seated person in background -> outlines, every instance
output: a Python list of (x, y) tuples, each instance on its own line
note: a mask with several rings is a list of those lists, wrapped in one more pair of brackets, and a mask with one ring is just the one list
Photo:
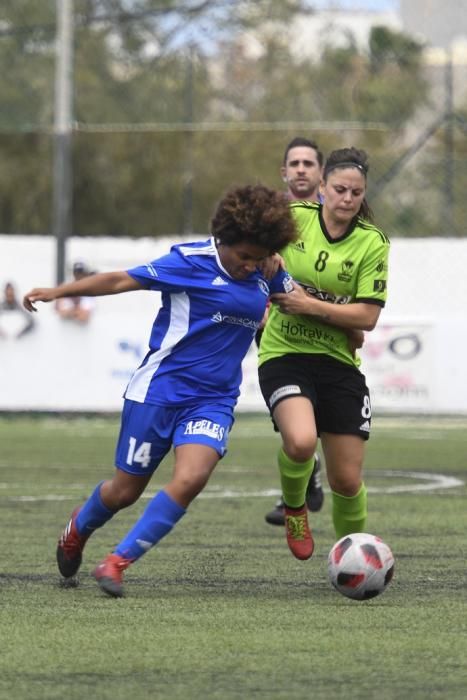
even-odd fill
[(4, 295), (0, 302), (0, 338), (12, 337), (17, 339), (20, 338), (34, 328), (34, 319), (31, 319), (31, 315), (26, 312), (22, 304), (17, 299), (14, 285), (10, 282), (6, 282), (4, 289)]
[[(57, 312), (62, 319), (69, 319), (84, 324), (89, 321), (95, 306), (95, 298), (82, 296), (84, 297), (69, 297), (58, 299), (55, 307)], [(86, 264), (81, 261), (76, 261), (73, 266), (73, 276), (75, 280), (79, 280), (95, 273), (89, 270)]]

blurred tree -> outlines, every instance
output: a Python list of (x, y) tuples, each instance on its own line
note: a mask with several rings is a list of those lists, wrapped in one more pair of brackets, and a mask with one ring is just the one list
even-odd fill
[[(346, 46), (325, 45), (320, 61), (305, 56), (298, 59), (291, 54), (290, 36), (269, 29), (262, 34), (261, 50), (251, 51), (251, 45), (243, 36), (223, 47), (223, 73), (216, 107), (221, 117), (232, 115), (247, 122), (300, 122), (314, 126), (302, 130), (316, 139), (325, 151), (352, 144), (368, 149), (371, 159), (370, 183), (379, 179), (407, 146), (404, 141), (405, 129), (418, 110), (428, 100), (429, 86), (425, 78), (421, 45), (404, 35), (378, 27), (371, 32), (368, 51), (360, 50), (350, 35)], [(415, 179), (400, 175), (391, 188), (385, 188), (374, 198), (373, 205), (379, 221), (389, 232), (401, 235), (431, 231), (425, 223), (434, 213), (434, 204), (426, 209), (419, 226), (414, 226), (416, 208), (405, 191)], [(263, 154), (259, 161), (262, 171), (252, 164), (250, 171), (265, 176), (273, 164), (274, 182), (277, 182), (277, 165), (284, 142), (274, 151), (272, 164), (270, 149), (256, 133), (255, 142), (262, 142)], [(355, 129), (355, 125), (379, 125), (364, 131)]]
[[(279, 186), (278, 167), (285, 143), (299, 131), (318, 140), (324, 151), (352, 143), (371, 152), (372, 178), (381, 176), (404, 147), (404, 129), (427, 99), (428, 87), (423, 74), (421, 46), (411, 38), (380, 26), (372, 31), (367, 52), (360, 50), (350, 36), (346, 46), (326, 45), (320, 60), (294, 55), (293, 36), (285, 29), (310, 6), (305, 0), (270, 0), (266, 2), (223, 0), (74, 0), (75, 21), (74, 108), (74, 233), (80, 235), (142, 235), (179, 234), (188, 229), (185, 208), (191, 198), (190, 226), (199, 233), (205, 232), (216, 199), (233, 183), (259, 180), (272, 186)], [(46, 132), (53, 120), (55, 0), (7, 2), (0, 12), (0, 58), (10, 71), (0, 73), (0, 96), (3, 108), (0, 120), (0, 182), (2, 189), (0, 232), (42, 233), (50, 230), (51, 175), (51, 145)], [(385, 230), (399, 234), (412, 233), (416, 204), (406, 190), (415, 179), (400, 176), (372, 202)], [(421, 228), (425, 231), (431, 208), (427, 208)], [(10, 132), (23, 130), (37, 132), (24, 137)], [(366, 131), (356, 129), (356, 123), (368, 127)]]
[(357, 86), (356, 113), (357, 118), (364, 120), (369, 118), (375, 121), (384, 121), (398, 128), (405, 125), (414, 115), (416, 110), (427, 103), (428, 90), (429, 86), (424, 76), (422, 54), (423, 46), (407, 36), (384, 27), (374, 27), (370, 33), (368, 61)]
[[(290, 18), (294, 13), (307, 11), (305, 0), (274, 0), (266, 2), (238, 2), (231, 0), (74, 0), (74, 119), (81, 124), (74, 138), (74, 233), (149, 233), (181, 230), (180, 194), (189, 177), (186, 166), (189, 127), (183, 132), (184, 123), (208, 118), (212, 94), (206, 61), (215, 51), (217, 41), (242, 29), (255, 27), (266, 21)], [(39, 233), (50, 230), (51, 174), (51, 144), (35, 137), (11, 137), (11, 132), (50, 130), (53, 120), (55, 53), (55, 0), (5, 2), (0, 11), (0, 58), (8, 70), (0, 73), (0, 95), (2, 99), (0, 146), (3, 158), (0, 163), (0, 181), (5, 183), (0, 211), (0, 230)], [(134, 124), (156, 122), (181, 127), (178, 132), (156, 136), (143, 132), (132, 137), (120, 133), (110, 134), (112, 124)], [(86, 133), (86, 124), (108, 124), (106, 137)], [(41, 203), (30, 211), (25, 202)], [(187, 61), (187, 44), (191, 47), (189, 65)], [(193, 97), (187, 105), (187, 89)]]
[(51, 142), (49, 136), (39, 133), (13, 134), (9, 133), (5, 134), (0, 133), (0, 233), (37, 234), (50, 234), (49, 222), (50, 218), (51, 196), (50, 188), (52, 163), (51, 156)]
[(0, 61), (2, 68), (0, 75), (0, 94), (2, 102), (0, 113), (0, 129), (25, 130), (51, 124), (53, 115), (53, 84), (55, 65), (55, 59), (53, 51), (55, 36), (55, 0), (44, 0), (38, 3), (33, 0), (22, 0), (18, 2), (3, 2), (0, 11)]

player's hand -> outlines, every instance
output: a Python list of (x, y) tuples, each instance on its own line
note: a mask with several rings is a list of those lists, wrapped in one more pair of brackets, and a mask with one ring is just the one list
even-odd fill
[(261, 261), (258, 265), (258, 267), (263, 275), (267, 280), (271, 280), (277, 272), (279, 268), (285, 269), (285, 264), (283, 258), (277, 253), (270, 256)]
[(357, 329), (344, 329), (348, 339), (348, 346), (351, 352), (354, 358), (357, 350), (363, 346), (365, 338), (364, 331)]
[(310, 308), (311, 298), (301, 286), (294, 281), (292, 281), (293, 289), (290, 293), (279, 293), (271, 295), (270, 300), (279, 306), (280, 312), (288, 314), (297, 314), (310, 313)]
[(34, 312), (38, 310), (34, 306), (37, 301), (48, 302), (52, 301), (56, 298), (55, 294), (56, 292), (55, 288), (35, 288), (24, 296), (23, 300), (23, 304), (25, 308), (29, 311)]

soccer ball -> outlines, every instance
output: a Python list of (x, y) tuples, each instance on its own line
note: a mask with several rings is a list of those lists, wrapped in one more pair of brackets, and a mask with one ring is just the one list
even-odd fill
[(392, 579), (394, 570), (394, 557), (389, 547), (379, 537), (365, 533), (354, 533), (343, 537), (334, 544), (328, 556), (328, 570), (330, 580), (335, 589), (347, 597), (358, 600), (366, 600), (381, 594), (386, 588)]

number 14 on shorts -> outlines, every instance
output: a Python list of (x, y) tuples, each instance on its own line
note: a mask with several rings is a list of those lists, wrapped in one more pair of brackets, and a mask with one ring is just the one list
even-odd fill
[(126, 463), (131, 466), (135, 462), (140, 464), (144, 468), (149, 466), (151, 458), (151, 442), (142, 442), (138, 449), (136, 446), (137, 442), (135, 437), (129, 437), (129, 447), (126, 460)]

